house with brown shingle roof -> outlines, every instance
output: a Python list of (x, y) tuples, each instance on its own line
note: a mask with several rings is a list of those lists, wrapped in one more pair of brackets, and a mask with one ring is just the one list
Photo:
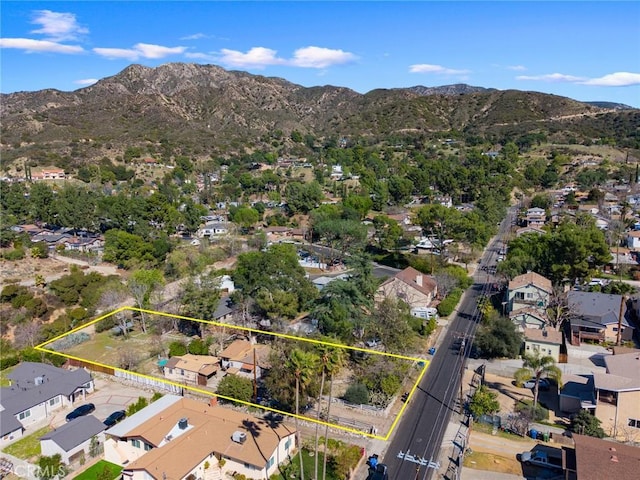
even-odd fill
[(152, 480), (199, 478), (226, 478), (227, 473), (243, 474), (248, 478), (269, 478), (277, 471), (280, 464), (289, 458), (295, 449), (295, 431), (282, 423), (265, 420), (246, 413), (224, 408), (218, 405), (172, 395), (165, 396), (105, 432), (104, 456), (107, 461), (123, 466), (123, 478), (134, 480)]
[(255, 378), (261, 378), (265, 371), (269, 369), (269, 357), (272, 349), (267, 345), (262, 345), (256, 344), (248, 340), (239, 339), (234, 341), (221, 352), (219, 354), (222, 368), (228, 373), (246, 377), (254, 379), (254, 365), (256, 371)]
[(524, 345), (525, 353), (529, 355), (551, 356), (558, 364), (560, 361), (560, 349), (563, 343), (562, 333), (550, 328), (538, 329), (540, 328), (528, 328), (524, 330)]
[(619, 480), (637, 478), (640, 467), (640, 448), (613, 442), (589, 436), (573, 434), (575, 447), (576, 467), (576, 472), (578, 480), (593, 480), (612, 479)]
[(508, 311), (511, 313), (523, 308), (533, 308), (537, 310), (542, 314), (546, 314), (546, 310), (553, 291), (551, 280), (535, 272), (530, 271), (526, 273), (515, 277), (509, 282), (507, 292)]
[(408, 267), (382, 283), (377, 290), (375, 297), (376, 302), (381, 302), (387, 297), (398, 298), (408, 304), (411, 308), (424, 307), (430, 307), (437, 294), (437, 284), (433, 277), (422, 273), (412, 267)]
[(185, 354), (181, 356), (172, 356), (163, 367), (163, 371), (165, 378), (175, 382), (196, 385), (207, 385), (208, 381), (214, 377), (218, 371), (220, 366), (219, 358), (214, 356), (206, 355)]

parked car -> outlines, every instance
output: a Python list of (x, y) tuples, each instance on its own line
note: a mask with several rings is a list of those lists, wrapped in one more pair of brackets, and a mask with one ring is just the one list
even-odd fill
[(527, 451), (520, 454), (520, 461), (526, 465), (534, 465), (551, 469), (555, 471), (562, 471), (562, 456), (561, 451), (555, 452), (551, 450), (547, 451), (534, 450), (530, 451)]
[(112, 413), (105, 419), (103, 423), (108, 427), (112, 427), (126, 417), (126, 412), (123, 410), (119, 410)]
[(76, 418), (87, 415), (95, 410), (95, 406), (93, 403), (89, 403), (80, 406), (75, 409), (66, 416), (66, 421), (68, 422)]
[[(540, 378), (538, 386), (539, 390), (548, 390), (550, 387), (550, 381), (544, 378)], [(524, 389), (525, 388), (532, 389), (535, 387), (535, 378), (532, 378), (523, 384)]]
[(388, 480), (389, 478), (387, 465), (385, 464), (378, 463), (376, 466), (375, 470), (373, 471), (369, 477), (370, 480)]

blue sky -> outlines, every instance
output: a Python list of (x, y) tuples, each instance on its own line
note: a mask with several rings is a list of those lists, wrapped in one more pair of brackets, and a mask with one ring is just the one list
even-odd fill
[(416, 85), (434, 86), (461, 83), (485, 87), (539, 91), (586, 101), (595, 100), (619, 102), (640, 108), (640, 1), (612, 2), (506, 2), (419, 2), (318, 2), (108, 1), (35, 2), (3, 0), (0, 9), (0, 88), (3, 93), (54, 88), (67, 91), (81, 88), (136, 63), (152, 67), (171, 62), (211, 63), (229, 69), (282, 78), (304, 86), (327, 85), (344, 86), (362, 93), (378, 88), (410, 87)]

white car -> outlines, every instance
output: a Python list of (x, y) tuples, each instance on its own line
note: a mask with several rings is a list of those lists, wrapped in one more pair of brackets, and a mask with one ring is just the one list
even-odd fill
[[(539, 390), (548, 390), (550, 387), (550, 383), (547, 379), (543, 378), (540, 378), (538, 386)], [(524, 389), (525, 388), (532, 389), (535, 387), (535, 378), (532, 378), (523, 384)]]

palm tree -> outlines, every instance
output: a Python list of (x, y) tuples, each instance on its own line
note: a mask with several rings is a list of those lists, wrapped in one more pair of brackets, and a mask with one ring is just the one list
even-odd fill
[(536, 411), (538, 398), (540, 380), (543, 376), (555, 380), (559, 387), (561, 383), (562, 372), (556, 365), (555, 359), (548, 355), (542, 357), (538, 351), (532, 355), (525, 354), (523, 358), (523, 367), (519, 369), (515, 372), (516, 383), (520, 384), (527, 379), (533, 377), (535, 381), (534, 388), (534, 404), (533, 408), (534, 416)]
[[(324, 446), (323, 465), (323, 472), (322, 479), (326, 480), (327, 455), (329, 430), (330, 410), (332, 399), (333, 380), (334, 376), (341, 367), (344, 361), (344, 349), (333, 349), (330, 353), (329, 361), (325, 364), (324, 369), (329, 376), (329, 397), (327, 405), (327, 416), (325, 424)], [(316, 456), (317, 458), (317, 451)]]
[(308, 352), (298, 349), (294, 349), (291, 353), (287, 362), (287, 366), (289, 370), (295, 378), (295, 424), (298, 447), (300, 467), (300, 479), (304, 480), (304, 473), (300, 432), (298, 427), (299, 407), (299, 401), (300, 391), (306, 387), (316, 371), (316, 365), (318, 362), (318, 358), (314, 353)]
[(319, 366), (321, 370), (321, 382), (317, 402), (317, 410), (315, 434), (315, 466), (314, 470), (315, 474), (315, 479), (318, 479), (318, 455), (319, 433), (319, 426), (321, 411), (321, 399), (324, 389), (326, 374), (335, 368), (336, 356), (335, 349), (327, 345), (323, 344), (318, 348), (320, 364)]

